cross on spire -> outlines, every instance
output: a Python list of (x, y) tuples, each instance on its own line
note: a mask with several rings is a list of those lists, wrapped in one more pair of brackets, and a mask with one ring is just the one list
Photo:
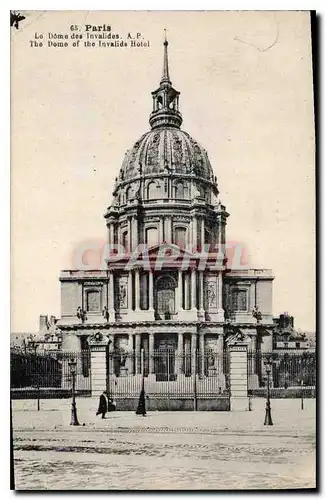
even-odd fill
[(164, 48), (164, 54), (163, 69), (162, 78), (160, 83), (166, 83), (171, 84), (170, 78), (169, 76), (168, 57), (168, 44), (166, 31), (168, 30), (164, 29), (164, 44), (163, 42)]
[(160, 127), (169, 127), (180, 128), (182, 121), (182, 117), (179, 111), (179, 92), (172, 87), (172, 85), (169, 74), (168, 57), (168, 43), (166, 29), (164, 29), (164, 40), (163, 44), (164, 48), (163, 71), (159, 88), (152, 92), (153, 102), (153, 109), (149, 121), (152, 129)]

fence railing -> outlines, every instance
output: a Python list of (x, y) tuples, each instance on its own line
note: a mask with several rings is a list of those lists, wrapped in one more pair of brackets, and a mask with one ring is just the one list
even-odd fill
[(76, 371), (76, 394), (89, 394), (91, 390), (90, 351), (73, 352), (51, 351), (38, 351), (31, 353), (20, 352), (16, 350), (12, 350), (11, 355), (11, 388), (17, 396), (26, 397), (30, 396), (39, 397), (67, 397), (71, 394), (72, 378), (69, 365), (69, 361), (73, 359), (77, 362)]
[(311, 387), (315, 387), (316, 383), (316, 355), (315, 351), (294, 352), (289, 352), (285, 351), (279, 352), (266, 353), (258, 351), (253, 352), (249, 350), (248, 355), (248, 376), (253, 378), (256, 377), (256, 386), (249, 388), (265, 387), (267, 383), (267, 377), (266, 366), (269, 362), (271, 366), (271, 372), (270, 379), (271, 387), (275, 389), (280, 388), (285, 389), (290, 388)]
[(216, 353), (208, 351), (204, 353), (199, 352), (193, 353), (188, 352), (180, 354), (171, 349), (155, 350), (151, 353), (144, 351), (143, 357), (138, 353), (118, 353), (112, 352), (107, 354), (107, 388), (111, 396), (117, 398), (138, 397), (141, 377), (144, 374), (146, 393), (152, 397), (175, 398), (191, 397), (214, 397), (227, 393), (228, 385), (228, 376), (229, 356), (228, 352)]
[[(146, 392), (150, 397), (167, 398), (213, 398), (230, 395), (230, 362), (228, 349), (218, 353), (209, 350), (179, 353), (171, 349), (165, 350), (154, 350), (150, 355), (147, 349), (143, 353), (106, 351), (106, 388), (114, 398), (135, 398), (139, 396), (142, 374), (144, 375)], [(75, 387), (77, 395), (91, 395), (91, 355), (89, 350), (74, 352), (52, 351), (38, 351), (31, 353), (15, 350), (11, 351), (11, 391), (18, 397), (69, 397), (71, 393), (72, 380), (68, 361), (72, 358), (77, 362)], [(248, 351), (248, 394), (263, 395), (267, 384), (266, 361), (271, 362), (270, 386), (272, 395), (283, 397), (291, 393), (298, 394), (305, 390), (307, 394), (313, 394), (316, 383), (316, 352), (294, 352), (265, 353), (258, 351)]]

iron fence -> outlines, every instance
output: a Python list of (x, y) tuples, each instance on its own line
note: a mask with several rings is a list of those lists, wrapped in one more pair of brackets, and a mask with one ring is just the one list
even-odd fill
[(216, 353), (210, 351), (180, 354), (171, 349), (165, 350), (155, 350), (150, 354), (145, 351), (142, 358), (141, 354), (129, 353), (123, 354), (112, 352), (107, 355), (107, 389), (111, 397), (115, 399), (128, 398), (135, 398), (139, 395), (142, 373), (145, 379), (145, 389), (148, 396), (154, 398), (213, 398), (228, 394), (229, 378), (227, 371), (229, 366), (229, 352)]
[(248, 371), (249, 389), (253, 390), (266, 387), (267, 382), (266, 367), (267, 362), (271, 364), (271, 377), (270, 379), (272, 391), (275, 397), (283, 391), (292, 390), (293, 394), (298, 390), (314, 389), (316, 385), (316, 355), (315, 351), (292, 352), (284, 351), (267, 353), (259, 351), (252, 352), (248, 351)]
[[(139, 397), (142, 375), (145, 379), (145, 390), (148, 397), (168, 399), (211, 399), (230, 396), (230, 362), (228, 349), (218, 353), (206, 350), (202, 351), (179, 353), (172, 349), (154, 350), (150, 355), (148, 349), (143, 351), (143, 356), (134, 352), (126, 352), (106, 351), (106, 388), (113, 399), (135, 398)], [(71, 393), (72, 380), (69, 367), (69, 360), (73, 358), (77, 361), (76, 374), (76, 392), (78, 396), (91, 394), (91, 356), (89, 350), (77, 352), (48, 351), (23, 352), (16, 349), (11, 351), (11, 393), (13, 398), (26, 398), (69, 397)], [(247, 364), (248, 372), (248, 390), (251, 395), (264, 396), (267, 382), (266, 362), (271, 360), (271, 397), (299, 397), (303, 394), (314, 398), (316, 381), (316, 355), (314, 351), (304, 352), (292, 352), (264, 353), (260, 351), (249, 351)]]
[(21, 352), (15, 349), (11, 351), (11, 391), (12, 397), (17, 398), (42, 397), (40, 398), (55, 397), (69, 397), (71, 393), (72, 379), (69, 366), (69, 362), (72, 358), (77, 362), (76, 377), (76, 393), (80, 395), (87, 395), (91, 393), (90, 351), (72, 352), (50, 351)]

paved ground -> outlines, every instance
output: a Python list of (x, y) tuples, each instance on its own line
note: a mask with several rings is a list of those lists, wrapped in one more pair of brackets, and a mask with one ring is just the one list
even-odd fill
[(13, 411), (15, 478), (16, 489), (52, 490), (59, 489), (82, 490), (134, 490), (171, 489), (175, 490), (297, 488), (315, 488), (315, 400), (305, 400), (305, 410), (300, 410), (300, 400), (272, 400), (273, 426), (264, 426), (264, 401), (260, 399), (253, 400), (253, 412), (153, 412), (144, 418), (131, 412), (119, 412), (108, 414), (106, 421), (94, 416), (98, 402), (90, 399), (81, 399), (77, 401), (79, 422), (85, 426), (70, 427), (70, 401), (47, 400), (41, 403), (41, 411), (36, 411), (36, 401), (13, 401)]

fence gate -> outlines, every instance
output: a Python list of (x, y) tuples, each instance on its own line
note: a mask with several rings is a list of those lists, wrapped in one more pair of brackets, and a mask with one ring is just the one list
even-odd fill
[(109, 396), (115, 400), (121, 409), (126, 405), (130, 407), (132, 401), (138, 400), (143, 375), (148, 407), (153, 410), (158, 409), (174, 410), (183, 409), (189, 410), (198, 409), (213, 409), (219, 406), (227, 407), (227, 402), (223, 401), (229, 399), (229, 356), (227, 352), (217, 353), (211, 351), (179, 354), (173, 348), (154, 350), (151, 356), (145, 351), (142, 357), (133, 353), (123, 354), (112, 352), (108, 353), (107, 368), (107, 384)]

